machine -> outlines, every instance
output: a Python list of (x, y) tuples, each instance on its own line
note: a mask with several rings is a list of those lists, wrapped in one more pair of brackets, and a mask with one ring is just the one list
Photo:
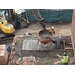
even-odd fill
[(0, 17), (0, 30), (5, 34), (13, 34), (15, 31), (13, 24), (10, 23), (5, 19), (4, 12), (1, 12)]
[(29, 24), (29, 23), (26, 11), (22, 9), (6, 9), (4, 14), (7, 21), (13, 24), (15, 28), (23, 28), (28, 26)]
[(44, 18), (42, 18), (40, 13), (38, 9), (32, 9), (32, 11), (34, 15), (34, 16), (38, 23), (43, 29), (41, 30), (45, 31), (46, 29), (46, 27), (44, 23)]
[(0, 13), (0, 28), (3, 33), (8, 34), (13, 34), (14, 33), (16, 28), (23, 28), (28, 26), (29, 24), (29, 23), (26, 11), (22, 9), (6, 9), (6, 10)]
[[(7, 21), (13, 24), (14, 26), (15, 27), (20, 28), (27, 27), (29, 23), (26, 11), (22, 9), (6, 9), (4, 14)], [(46, 27), (43, 22), (44, 22), (44, 18), (42, 18), (38, 9), (32, 9), (32, 11), (36, 20), (38, 21), (39, 25), (43, 27), (44, 30)]]
[[(26, 11), (22, 9), (7, 9), (1, 14), (0, 21), (0, 27), (1, 31), (7, 34), (13, 34), (15, 32), (15, 28), (23, 28), (28, 26), (29, 24), (29, 23)], [(32, 11), (36, 20), (37, 20), (40, 26), (43, 27), (44, 32), (46, 29), (46, 27), (43, 22), (44, 22), (44, 18), (42, 18), (38, 9), (32, 9)]]

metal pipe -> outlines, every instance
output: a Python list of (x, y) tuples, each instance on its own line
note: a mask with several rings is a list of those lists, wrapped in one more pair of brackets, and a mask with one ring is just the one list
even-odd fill
[(61, 47), (60, 46), (60, 37), (61, 39), (59, 32), (58, 33), (57, 44), (57, 48)]

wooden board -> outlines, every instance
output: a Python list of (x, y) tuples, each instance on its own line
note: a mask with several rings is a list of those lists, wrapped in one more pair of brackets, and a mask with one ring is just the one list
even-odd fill
[(0, 45), (0, 65), (7, 65), (8, 59), (8, 53), (6, 49), (6, 45)]
[(73, 50), (72, 43), (71, 41), (65, 41), (64, 39), (64, 49), (67, 50)]
[(73, 48), (71, 47), (65, 47), (65, 50), (72, 49), (73, 51)]

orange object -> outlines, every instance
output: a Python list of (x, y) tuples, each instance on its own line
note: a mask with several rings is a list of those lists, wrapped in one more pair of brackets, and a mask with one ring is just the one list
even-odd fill
[(38, 33), (39, 35), (40, 36), (38, 37), (40, 42), (46, 44), (50, 41), (52, 40), (52, 31), (51, 33), (49, 30), (45, 30), (46, 33), (50, 35), (51, 35), (51, 37), (48, 39), (42, 39), (42, 36), (41, 37), (40, 35), (44, 35), (43, 34), (44, 30), (43, 32), (42, 30)]
[(7, 65), (8, 57), (8, 53), (6, 49), (6, 45), (0, 45), (0, 65)]

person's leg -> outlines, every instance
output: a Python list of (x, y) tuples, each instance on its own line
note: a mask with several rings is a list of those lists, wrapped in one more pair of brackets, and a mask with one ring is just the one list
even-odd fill
[(65, 63), (62, 63), (62, 65), (65, 65)]
[(68, 65), (68, 63), (65, 63), (65, 65)]
[(62, 65), (68, 65), (68, 63), (62, 63)]

